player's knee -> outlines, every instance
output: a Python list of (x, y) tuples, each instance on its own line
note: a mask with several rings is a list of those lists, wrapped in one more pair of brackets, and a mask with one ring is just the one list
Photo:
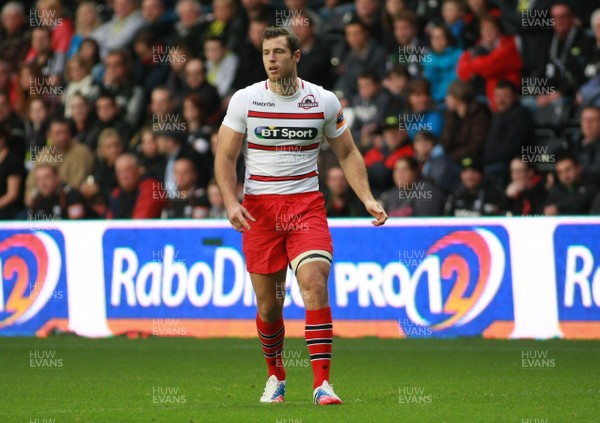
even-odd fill
[(280, 317), (282, 313), (282, 308), (280, 304), (276, 301), (264, 301), (257, 305), (259, 316), (263, 322), (268, 323), (272, 323), (277, 321)]

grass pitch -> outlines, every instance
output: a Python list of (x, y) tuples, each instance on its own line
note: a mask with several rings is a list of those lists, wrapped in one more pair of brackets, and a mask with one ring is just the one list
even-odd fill
[(320, 407), (312, 404), (312, 376), (305, 343), (300, 339), (286, 339), (287, 388), (285, 404), (262, 404), (258, 403), (266, 378), (266, 370), (258, 339), (212, 339), (206, 340), (175, 338), (124, 339), (85, 339), (66, 337), (45, 339), (27, 338), (0, 338), (0, 423), (53, 422), (268, 422), (272, 423), (347, 422), (600, 422), (600, 341), (505, 341), (474, 339), (435, 340), (334, 339), (332, 383), (345, 404), (340, 406)]

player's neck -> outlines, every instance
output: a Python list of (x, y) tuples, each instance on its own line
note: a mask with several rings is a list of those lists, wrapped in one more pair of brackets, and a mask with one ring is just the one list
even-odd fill
[(291, 76), (279, 78), (276, 81), (268, 80), (268, 87), (270, 91), (277, 95), (284, 97), (291, 97), (295, 95), (298, 91), (299, 87), (299, 82), (298, 78), (296, 74), (292, 74)]

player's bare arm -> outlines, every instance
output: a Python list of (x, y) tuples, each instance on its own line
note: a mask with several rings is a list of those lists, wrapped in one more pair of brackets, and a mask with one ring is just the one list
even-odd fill
[(237, 230), (241, 232), (251, 229), (248, 220), (255, 221), (248, 211), (240, 204), (236, 194), (236, 184), (237, 180), (236, 169), (236, 163), (242, 147), (244, 138), (244, 134), (236, 131), (222, 124), (219, 131), (215, 159), (215, 177), (223, 199), (228, 214), (228, 218), (232, 226)]
[(371, 192), (367, 176), (367, 171), (362, 156), (356, 147), (349, 129), (346, 129), (341, 135), (335, 138), (326, 138), (338, 159), (350, 186), (365, 206), (366, 210), (377, 220), (372, 221), (374, 226), (380, 226), (384, 224), (388, 218), (387, 214), (383, 208), (374, 198)]

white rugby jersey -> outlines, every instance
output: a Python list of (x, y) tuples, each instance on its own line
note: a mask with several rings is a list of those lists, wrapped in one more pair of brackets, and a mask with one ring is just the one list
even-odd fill
[(314, 84), (298, 79), (299, 89), (295, 95), (288, 97), (278, 95), (269, 90), (267, 80), (252, 85), (238, 91), (231, 98), (223, 124), (237, 132), (246, 134), (243, 149), (246, 166), (244, 192), (251, 195), (270, 194), (290, 194), (317, 191), (319, 187), (318, 182), (317, 158), (324, 135), (330, 138), (334, 138), (342, 134), (347, 126), (344, 119), (340, 102), (334, 94)]

